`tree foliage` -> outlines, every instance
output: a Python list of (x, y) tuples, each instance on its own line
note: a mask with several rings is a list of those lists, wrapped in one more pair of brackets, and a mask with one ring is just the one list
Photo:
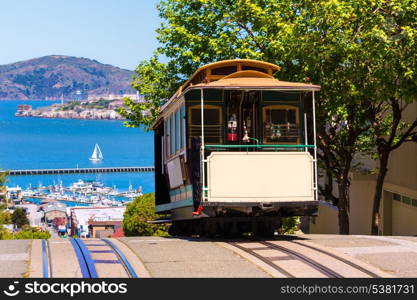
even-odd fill
[(25, 212), (22, 208), (18, 207), (19, 208), (16, 208), (12, 214), (12, 222), (17, 228), (21, 228), (25, 225), (29, 225), (29, 220)]
[(299, 217), (285, 217), (287, 218), (282, 218), (282, 225), (279, 231), (281, 235), (282, 234), (294, 234), (299, 228), (299, 226), (300, 222)]
[(2, 171), (1, 169), (0, 176), (0, 188), (4, 186), (7, 181), (8, 172), (6, 171)]
[(12, 224), (12, 215), (8, 212), (6, 212), (0, 209), (0, 225), (7, 224)]
[(6, 229), (4, 227), (0, 226), (0, 240), (22, 239), (47, 239), (51, 238), (51, 235), (49, 231), (44, 231), (37, 228), (26, 225), (24, 225), (20, 231), (15, 233), (11, 233)]
[[(349, 233), (349, 192), (350, 182), (349, 173), (355, 165), (354, 160), (356, 152), (375, 152), (375, 133), (380, 125), (379, 121), (384, 114), (390, 114), (389, 100), (393, 98), (410, 103), (416, 93), (416, 61), (415, 56), (417, 43), (416, 0), (332, 0), (268, 1), (256, 0), (162, 0), (158, 6), (160, 17), (165, 20), (157, 31), (157, 39), (161, 45), (150, 60), (142, 62), (137, 68), (133, 86), (146, 97), (146, 103), (135, 103), (126, 99), (127, 108), (121, 114), (129, 118), (129, 125), (148, 128), (157, 115), (160, 107), (200, 65), (224, 59), (246, 58), (263, 60), (280, 65), (282, 69), (277, 75), (279, 79), (294, 81), (311, 81), (322, 86), (317, 105), (317, 135), (319, 146), (320, 165), (326, 182), (320, 187), (320, 192), (339, 207), (339, 233)], [(333, 182), (337, 183), (338, 191), (333, 191)], [(386, 116), (382, 118), (386, 122), (393, 119)]]
[(152, 224), (148, 222), (154, 220), (158, 217), (155, 211), (155, 193), (150, 193), (136, 198), (133, 202), (128, 205), (124, 214), (123, 225), (123, 229), (126, 236), (164, 236), (168, 235), (168, 226), (164, 224)]

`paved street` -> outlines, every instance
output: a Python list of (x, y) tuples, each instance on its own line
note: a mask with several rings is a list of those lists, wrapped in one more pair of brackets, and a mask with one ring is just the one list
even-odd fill
[(148, 270), (152, 277), (185, 277), (189, 278), (202, 277), (272, 277), (255, 265), (251, 263), (237, 254), (213, 242), (194, 239), (190, 239), (147, 237), (131, 237), (119, 239), (123, 242), (140, 258)]
[(395, 277), (417, 277), (417, 237), (366, 236), (354, 235), (347, 236), (331, 235), (304, 235), (303, 237), (315, 244), (318, 244), (339, 251), (374, 266), (383, 271)]
[[(266, 240), (228, 240), (224, 239), (208, 240), (193, 238), (153, 237), (128, 237), (110, 240), (119, 249), (135, 272), (138, 278), (149, 277), (180, 277), (184, 278), (207, 277), (253, 277), (257, 278), (286, 277), (290, 274), (295, 277), (326, 277), (322, 270), (307, 265), (292, 255), (273, 248), (277, 246), (298, 251), (306, 257), (314, 259), (343, 277), (371, 277), (375, 274), (380, 277), (417, 277), (417, 237), (376, 237), (372, 236), (308, 235), (301, 234)], [(44, 258), (50, 256), (53, 277), (85, 277), (80, 262), (80, 256), (75, 252), (76, 247), (71, 239), (54, 238), (48, 241), (48, 254), (44, 254), (41, 240), (0, 240), (0, 277), (43, 277)], [(79, 242), (84, 244), (100, 277), (128, 277), (118, 257), (104, 240), (96, 239), (84, 239)], [(347, 261), (354, 265), (348, 265), (341, 260)], [(320, 254), (317, 250), (324, 250)]]
[(30, 258), (31, 242), (33, 241), (27, 240), (2, 240), (0, 243), (0, 277), (5, 278), (19, 278), (28, 276), (28, 263)]

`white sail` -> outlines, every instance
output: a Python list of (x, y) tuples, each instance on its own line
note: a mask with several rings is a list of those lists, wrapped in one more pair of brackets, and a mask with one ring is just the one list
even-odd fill
[(98, 144), (95, 144), (95, 146), (92, 154), (90, 158), (90, 160), (95, 161), (102, 160), (103, 158), (103, 156), (100, 148)]

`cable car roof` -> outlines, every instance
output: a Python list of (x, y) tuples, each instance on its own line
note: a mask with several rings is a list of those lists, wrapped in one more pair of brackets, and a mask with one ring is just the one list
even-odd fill
[[(282, 68), (274, 64), (257, 60), (243, 59), (236, 59), (234, 60), (227, 60), (216, 62), (203, 66), (198, 69), (193, 74), (176, 92), (160, 109), (161, 111), (168, 107), (183, 94), (190, 90), (197, 89), (239, 89), (262, 90), (271, 90), (316, 91), (320, 91), (320, 86), (307, 83), (280, 81), (272, 76)], [(236, 67), (236, 70), (228, 74), (214, 74), (215, 70), (224, 67)], [(154, 124), (158, 123), (161, 117), (158, 117)]]
[(274, 78), (245, 77), (238, 77), (236, 78), (225, 78), (220, 80), (207, 83), (202, 83), (191, 86), (187, 89), (200, 89), (202, 88), (207, 89), (211, 88), (216, 89), (262, 89), (285, 90), (312, 91), (319, 91), (321, 86), (305, 83), (281, 81)]

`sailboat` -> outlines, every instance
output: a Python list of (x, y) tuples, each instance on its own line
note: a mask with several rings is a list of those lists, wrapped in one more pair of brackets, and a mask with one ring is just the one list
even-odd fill
[(97, 161), (95, 162), (102, 160), (103, 158), (103, 157), (102, 153), (98, 144), (95, 144), (95, 146), (92, 154), (90, 158), (91, 161)]

